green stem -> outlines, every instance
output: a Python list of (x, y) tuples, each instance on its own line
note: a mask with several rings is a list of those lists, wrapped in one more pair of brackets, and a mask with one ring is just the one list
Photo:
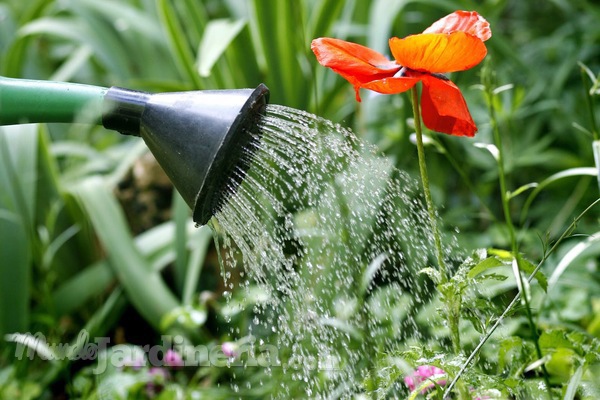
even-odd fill
[[(531, 309), (526, 287), (521, 272), (521, 258), (519, 255), (519, 250), (514, 225), (511, 218), (508, 193), (504, 165), (502, 138), (500, 134), (493, 106), (493, 94), (490, 87), (486, 87), (486, 94), (489, 114), (494, 138), (498, 151), (497, 161), (498, 167), (502, 206), (506, 224), (508, 229), (511, 245), (511, 249), (516, 262), (518, 271), (517, 276), (519, 286), (523, 292), (521, 297), (525, 305), (526, 315), (530, 328), (536, 351), (537, 356), (540, 360), (543, 356), (539, 342), (539, 337)], [(541, 365), (543, 376), (548, 392), (548, 397), (552, 400), (551, 390), (548, 373), (544, 364)]]
[[(419, 167), (423, 189), (425, 197), (431, 229), (434, 239), (436, 254), (440, 275), (440, 286), (449, 282), (449, 274), (444, 259), (444, 254), (441, 239), (441, 235), (437, 223), (437, 217), (431, 195), (429, 181), (427, 171), (423, 141), (418, 92), (415, 86), (411, 90), (411, 98), (414, 116)], [(452, 298), (447, 298), (445, 304), (449, 327), (453, 350), (455, 354), (459, 354), (461, 350), (459, 325), (460, 321), (461, 301), (460, 295), (452, 295)]]
[(437, 260), (440, 271), (442, 284), (448, 282), (448, 272), (444, 260), (444, 256), (441, 241), (441, 236), (437, 224), (436, 214), (431, 195), (427, 170), (423, 143), (421, 121), (418, 94), (416, 87), (411, 88), (411, 97), (414, 117), (419, 167), (423, 189), (425, 197), (432, 232), (434, 237)]

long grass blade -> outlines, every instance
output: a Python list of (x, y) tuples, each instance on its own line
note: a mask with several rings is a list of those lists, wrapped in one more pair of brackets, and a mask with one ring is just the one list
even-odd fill
[(244, 20), (231, 21), (227, 19), (219, 19), (208, 22), (199, 49), (197, 62), (199, 75), (203, 77), (209, 77), (212, 68), (244, 27), (246, 23)]
[(190, 216), (189, 208), (179, 193), (175, 191), (173, 197), (173, 218), (175, 226), (174, 244), (176, 256), (174, 265), (175, 279), (175, 285), (179, 294), (183, 293), (185, 282), (186, 271), (188, 262), (188, 253), (186, 248), (187, 238), (187, 222)]
[(579, 242), (564, 255), (554, 270), (548, 281), (550, 293), (562, 275), (573, 262), (588, 251), (595, 251), (596, 253), (600, 251), (600, 246), (598, 246), (600, 239), (600, 232), (590, 236), (583, 241)]
[(165, 0), (157, 0), (157, 5), (161, 21), (169, 39), (176, 64), (182, 75), (197, 89), (201, 89), (203, 85), (194, 67), (194, 57), (189, 44), (186, 40), (186, 36), (178, 20), (176, 12), (171, 3)]
[(302, 30), (298, 29), (304, 19), (303, 10), (300, 2), (278, 2), (255, 0), (252, 4), (253, 15), (250, 20), (253, 33), (261, 51), (265, 63), (267, 83), (271, 90), (271, 102), (282, 104), (301, 109), (306, 109), (308, 101), (308, 93), (304, 71), (300, 63), (301, 58), (305, 59), (310, 47), (305, 41)]
[(44, 17), (33, 21), (21, 28), (19, 32), (21, 37), (27, 37), (48, 36), (63, 39), (77, 43), (86, 44), (92, 48), (96, 56), (105, 66), (122, 79), (126, 79), (128, 70), (127, 59), (127, 55), (120, 44), (120, 40), (115, 36), (114, 32), (99, 26), (92, 26), (100, 24), (85, 23), (80, 19), (75, 19), (71, 17)]
[(539, 193), (549, 185), (554, 183), (559, 180), (566, 178), (578, 176), (598, 176), (598, 169), (591, 167), (580, 167), (578, 168), (573, 168), (564, 170), (554, 174), (540, 182), (532, 191), (528, 197), (522, 209), (521, 216), (522, 221), (527, 214), (530, 206)]
[[(66, 281), (55, 290), (52, 296), (55, 314), (59, 316), (68, 314), (85, 305), (87, 301), (107, 290), (116, 278), (113, 270), (107, 260), (102, 260), (92, 264)], [(179, 238), (190, 237), (190, 241), (197, 242), (197, 234), (193, 226), (185, 221), (183, 228), (186, 234), (177, 236), (174, 222), (167, 222), (150, 229), (135, 237), (134, 242), (136, 247), (150, 265), (151, 271), (159, 274), (165, 266), (177, 260), (175, 246), (179, 247)], [(183, 244), (183, 251), (187, 251), (184, 239)], [(194, 230), (190, 235), (190, 229)]]
[(35, 125), (5, 128), (0, 134), (0, 186), (4, 192), (0, 199), (0, 333), (26, 330), (29, 322), (30, 285), (32, 262), (35, 249), (33, 239), (33, 223), (36, 208), (38, 133)]
[(182, 301), (183, 305), (188, 305), (192, 303), (194, 294), (198, 283), (204, 262), (210, 243), (212, 243), (212, 230), (206, 225), (200, 228), (199, 236), (194, 238), (193, 244), (194, 248), (192, 250), (187, 267), (183, 290)]
[(86, 268), (81, 272), (69, 280), (64, 283), (53, 293), (52, 300), (54, 304), (54, 310), (57, 316), (66, 315), (77, 310), (90, 299), (101, 294), (115, 278), (114, 273), (106, 260), (102, 260)]
[(125, 219), (115, 199), (110, 193), (101, 178), (93, 177), (84, 181), (74, 189), (74, 193), (80, 200), (89, 217), (96, 232), (107, 253), (110, 264), (132, 303), (143, 317), (152, 325), (158, 329), (160, 325), (161, 318), (171, 310), (179, 305), (173, 294), (165, 284), (157, 272), (153, 272), (150, 265), (140, 252), (136, 249), (126, 224)]
[(573, 400), (577, 394), (577, 390), (582, 379), (585, 370), (583, 365), (580, 365), (575, 372), (569, 381), (563, 400)]
[(335, 0), (324, 0), (316, 3), (315, 7), (310, 14), (307, 29), (307, 36), (312, 39), (322, 36), (331, 36), (333, 25), (339, 22), (338, 17), (345, 6), (346, 6), (347, 2)]
[(29, 308), (31, 269), (31, 252), (25, 226), (20, 218), (4, 209), (0, 209), (0, 330), (0, 336), (6, 333), (21, 332), (26, 331), (29, 323)]

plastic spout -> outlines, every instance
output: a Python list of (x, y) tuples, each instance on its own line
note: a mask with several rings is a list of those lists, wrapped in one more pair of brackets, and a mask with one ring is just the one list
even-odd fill
[(105, 95), (106, 110), (102, 120), (105, 127), (125, 134), (141, 136), (176, 188), (193, 211), (193, 220), (199, 224), (206, 224), (220, 205), (226, 192), (225, 187), (234, 168), (240, 164), (243, 152), (250, 140), (259, 116), (264, 113), (269, 94), (267, 87), (261, 84), (256, 89), (212, 90), (151, 94), (113, 87)]

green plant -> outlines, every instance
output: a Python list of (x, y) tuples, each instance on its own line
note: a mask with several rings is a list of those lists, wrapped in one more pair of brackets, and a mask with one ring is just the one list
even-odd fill
[[(310, 290), (325, 296), (321, 301), (334, 311), (323, 327), (348, 336), (337, 345), (370, 350), (360, 367), (369, 372), (351, 390), (378, 398), (411, 396), (403, 379), (419, 364), (435, 365), (447, 373), (449, 383), (432, 388), (440, 398), (455, 377), (463, 384), (462, 396), (597, 398), (599, 316), (597, 175), (597, 124), (599, 7), (592, 1), (530, 3), (514, 0), (479, 2), (476, 10), (490, 21), (495, 35), (487, 44), (497, 84), (482, 87), (476, 70), (451, 77), (460, 86), (480, 130), (473, 141), (443, 136), (425, 137), (432, 200), (438, 207), (442, 243), (452, 253), (447, 264), (452, 276), (439, 293), (424, 275), (390, 284), (381, 278), (396, 260), (370, 253), (369, 228), (350, 238), (352, 216), (360, 216), (374, 233), (384, 236), (381, 221), (401, 225), (395, 213), (403, 206), (388, 200), (386, 207), (369, 209), (399, 169), (417, 177), (410, 106), (401, 96), (365, 96), (357, 106), (351, 87), (315, 63), (309, 47), (312, 39), (323, 36), (345, 38), (385, 53), (388, 38), (418, 32), (434, 20), (454, 10), (474, 7), (468, 1), (360, 1), (307, 0), (292, 2), (179, 1), (7, 0), (0, 5), (0, 75), (72, 81), (105, 86), (116, 85), (154, 91), (252, 87), (264, 81), (271, 90), (271, 102), (312, 112), (353, 129), (361, 142), (372, 143), (383, 157), (368, 158), (364, 170), (351, 163), (334, 174), (339, 180), (331, 205), (294, 214), (294, 223), (307, 234), (317, 217), (331, 218), (329, 254), (323, 254), (320, 241), (304, 236), (310, 250), (294, 264)], [(181, 337), (185, 344), (215, 348), (232, 340), (239, 346), (278, 336), (253, 322), (258, 310), (268, 309), (269, 295), (257, 285), (235, 286), (246, 280), (241, 268), (221, 270), (222, 231), (192, 227), (185, 203), (167, 189), (150, 203), (168, 202), (169, 216), (152, 210), (153, 224), (140, 226), (126, 204), (124, 190), (137, 191), (130, 171), (145, 152), (143, 144), (96, 128), (75, 124), (1, 127), (0, 137), (0, 398), (49, 398), (55, 395), (97, 398), (105, 388), (123, 396), (147, 396), (146, 383), (164, 383), (163, 398), (202, 396), (263, 398), (273, 394), (307, 396), (302, 378), (279, 369), (204, 366), (174, 370), (167, 380), (129, 367), (93, 374), (96, 363), (35, 357), (18, 359), (14, 356), (35, 333), (43, 333), (49, 351), (54, 343), (65, 343), (77, 350), (85, 346), (82, 333), (121, 342), (127, 350), (160, 343), (160, 336)], [(359, 261), (352, 270), (352, 283), (335, 294), (308, 270), (317, 258), (325, 266), (334, 265), (336, 256)], [(461, 298), (460, 346), (464, 355), (449, 353), (450, 335), (438, 311), (450, 291)], [(316, 386), (330, 381), (326, 373), (316, 375)], [(410, 227), (405, 236), (421, 235), (420, 227)], [(363, 176), (368, 183), (361, 188), (353, 176)], [(389, 172), (383, 179), (375, 179), (374, 170)], [(513, 271), (513, 259), (519, 259), (520, 274)], [(423, 333), (418, 337), (406, 333), (412, 329)], [(291, 239), (287, 251), (298, 249)], [(401, 248), (400, 239), (389, 248)]]

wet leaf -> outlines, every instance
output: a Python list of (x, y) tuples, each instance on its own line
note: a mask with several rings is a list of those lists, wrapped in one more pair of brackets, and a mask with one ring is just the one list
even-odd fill
[(363, 294), (366, 293), (370, 286), (373, 279), (387, 258), (387, 254), (383, 253), (373, 259), (373, 260), (367, 267), (364, 272), (363, 277), (361, 283), (361, 291)]
[(505, 265), (504, 263), (497, 258), (492, 256), (483, 260), (474, 266), (469, 272), (467, 276), (470, 278), (474, 278), (480, 274), (490, 269), (498, 267)]

